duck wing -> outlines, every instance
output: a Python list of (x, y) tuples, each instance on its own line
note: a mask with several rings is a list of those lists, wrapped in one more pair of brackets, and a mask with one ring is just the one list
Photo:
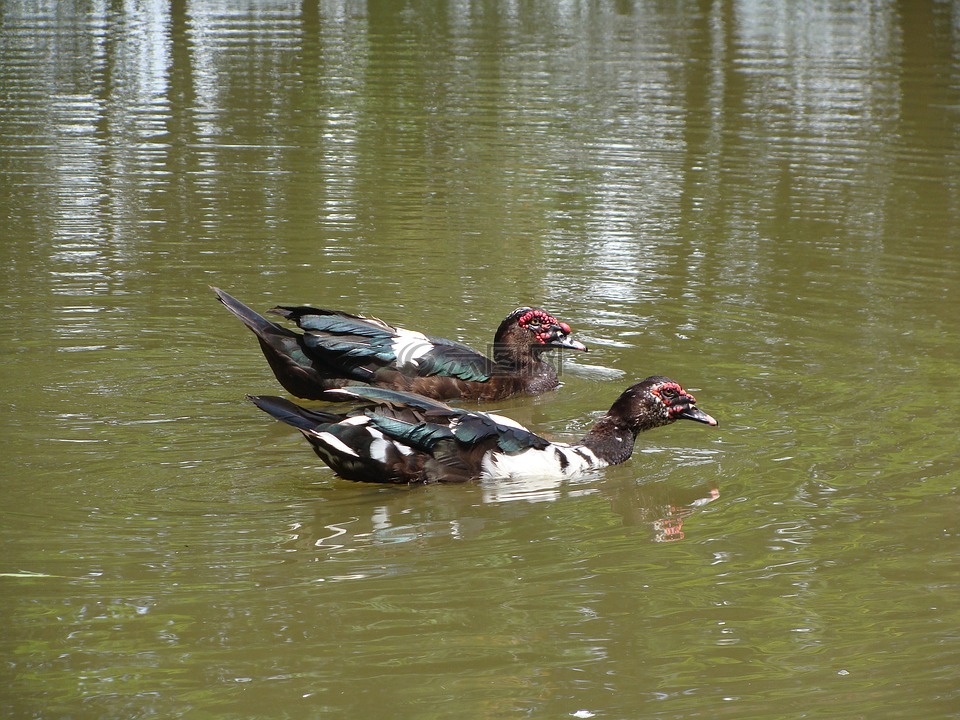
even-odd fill
[(270, 311), (296, 323), (304, 332), (303, 345), (327, 363), (340, 367), (348, 378), (363, 382), (373, 382), (378, 371), (391, 370), (412, 376), (428, 377), (437, 375), (454, 377), (462, 380), (484, 382), (491, 377), (494, 367), (493, 361), (466, 345), (443, 338), (431, 337), (419, 332), (393, 326), (377, 318), (360, 316), (338, 311), (307, 306), (279, 306)]

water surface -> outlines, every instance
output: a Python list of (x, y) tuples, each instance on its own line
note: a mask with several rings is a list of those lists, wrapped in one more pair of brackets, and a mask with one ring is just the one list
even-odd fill
[[(52, 3), (0, 1), (0, 195), (4, 469), (0, 489), (0, 706), (7, 717), (381, 717), (386, 706), (393, 717), (820, 718), (958, 716), (958, 451), (960, 391), (960, 12), (954, 3), (683, 2), (553, 3)], [(559, 392), (502, 402), (495, 408), (554, 438), (577, 438), (631, 380), (666, 373), (692, 390), (721, 427), (680, 424), (644, 435), (631, 462), (572, 483), (502, 483), (420, 488), (362, 486), (334, 478), (295, 432), (276, 425), (243, 400), (244, 393), (281, 393), (249, 333), (217, 303), (208, 286), (217, 284), (262, 311), (277, 303), (309, 303), (367, 313), (484, 349), (499, 321), (518, 304), (541, 304), (572, 325), (592, 352), (565, 359)]]

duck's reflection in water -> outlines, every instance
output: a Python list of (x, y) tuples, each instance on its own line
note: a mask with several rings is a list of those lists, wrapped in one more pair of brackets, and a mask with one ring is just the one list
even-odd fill
[(457, 541), (476, 540), (492, 533), (533, 537), (529, 526), (541, 528), (546, 524), (598, 524), (607, 528), (611, 516), (620, 518), (615, 526), (649, 528), (652, 542), (672, 542), (684, 539), (692, 519), (707, 505), (721, 497), (715, 482), (679, 489), (660, 483), (645, 485), (630, 481), (609, 483), (592, 476), (578, 481), (561, 481), (545, 478), (455, 486), (363, 488), (340, 498), (334, 489), (312, 506), (312, 517), (299, 519), (288, 526), (282, 546), (288, 550), (324, 551), (332, 555), (350, 554), (370, 547), (412, 543), (428, 546)]

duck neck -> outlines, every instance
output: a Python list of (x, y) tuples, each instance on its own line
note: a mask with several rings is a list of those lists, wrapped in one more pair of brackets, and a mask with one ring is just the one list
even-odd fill
[(493, 354), (497, 371), (503, 374), (540, 377), (549, 376), (555, 377), (556, 374), (551, 365), (541, 360), (541, 353), (534, 350), (527, 352), (517, 352), (516, 347), (506, 344), (496, 344)]
[(606, 414), (598, 420), (580, 443), (592, 451), (598, 458), (611, 465), (619, 464), (625, 462), (632, 454), (636, 437), (636, 433), (629, 426)]

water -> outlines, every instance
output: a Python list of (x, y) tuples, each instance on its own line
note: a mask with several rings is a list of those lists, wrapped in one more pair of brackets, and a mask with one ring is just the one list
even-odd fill
[[(707, 718), (960, 716), (957, 557), (960, 316), (960, 8), (955, 4), (693, 3), (225, 3), (0, 3), (0, 188), (3, 432), (7, 442), (0, 494), (0, 707), (6, 717), (383, 717), (488, 717)], [(571, 483), (498, 483), (413, 489), (356, 485), (332, 477), (296, 433), (268, 421), (242, 395), (280, 392), (249, 333), (219, 305), (208, 286), (219, 285), (256, 308), (306, 302), (358, 311), (484, 348), (501, 318), (518, 304), (541, 304), (572, 325), (592, 352), (565, 359), (559, 392), (502, 402), (494, 408), (556, 438), (575, 439), (632, 379), (662, 372), (684, 383), (721, 426), (676, 425), (644, 435), (631, 462)]]

